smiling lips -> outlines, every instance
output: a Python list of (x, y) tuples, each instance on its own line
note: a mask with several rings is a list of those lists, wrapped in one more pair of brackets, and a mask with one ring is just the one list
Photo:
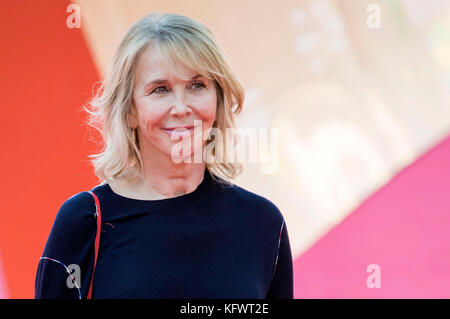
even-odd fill
[(182, 131), (187, 129), (191, 129), (195, 127), (193, 126), (181, 126), (183, 127), (179, 127), (163, 128), (163, 129), (167, 130), (171, 130)]
[(163, 128), (161, 129), (165, 132), (170, 136), (171, 136), (174, 134), (176, 134), (178, 136), (191, 136), (194, 128), (194, 126), (182, 126), (184, 127), (179, 127)]

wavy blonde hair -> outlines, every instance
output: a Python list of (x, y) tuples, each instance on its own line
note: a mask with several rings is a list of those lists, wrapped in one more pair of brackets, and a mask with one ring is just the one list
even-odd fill
[[(134, 133), (129, 121), (131, 113), (135, 66), (141, 53), (151, 44), (157, 45), (170, 69), (175, 73), (174, 62), (181, 61), (184, 66), (210, 79), (214, 79), (217, 96), (216, 118), (213, 124), (213, 128), (217, 128), (220, 132), (225, 132), (227, 128), (235, 128), (234, 114), (239, 114), (243, 106), (244, 96), (244, 90), (229, 66), (225, 60), (223, 52), (216, 42), (214, 34), (205, 26), (191, 18), (177, 14), (161, 13), (154, 13), (144, 17), (131, 27), (121, 42), (115, 54), (113, 62), (95, 95), (83, 108), (88, 114), (88, 125), (99, 131), (103, 139), (101, 143), (102, 151), (97, 154), (88, 155), (93, 166), (97, 177), (105, 182), (115, 178), (123, 178), (127, 180), (132, 180), (142, 177), (143, 168), (138, 139)], [(206, 162), (207, 171), (214, 177), (214, 173), (224, 178), (221, 182), (231, 184), (228, 180), (234, 178), (242, 172), (242, 164), (234, 162), (220, 162), (214, 161), (210, 163)], [(228, 144), (224, 135), (225, 143), (217, 143), (213, 146), (211, 154), (215, 156), (225, 153)], [(213, 141), (208, 139), (207, 144)]]

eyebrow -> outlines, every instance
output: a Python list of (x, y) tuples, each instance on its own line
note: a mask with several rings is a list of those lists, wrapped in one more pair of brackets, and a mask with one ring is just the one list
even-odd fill
[[(148, 82), (144, 85), (144, 88), (146, 88), (151, 85), (156, 84), (166, 83), (168, 81), (165, 79), (156, 79)], [(203, 76), (201, 74), (197, 74), (190, 79), (190, 80), (194, 80)]]

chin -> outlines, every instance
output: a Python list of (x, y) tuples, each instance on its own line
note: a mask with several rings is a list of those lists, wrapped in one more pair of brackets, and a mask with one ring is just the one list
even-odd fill
[[(195, 163), (196, 158), (194, 158), (195, 151), (200, 153), (200, 155), (197, 155), (200, 161), (203, 161), (203, 148), (198, 148), (196, 151), (192, 145), (190, 146), (192, 147), (185, 149), (187, 148), (183, 148), (183, 153), (180, 155), (174, 155), (173, 161), (174, 160), (180, 161), (182, 162), (186, 161), (188, 163)], [(173, 146), (168, 148), (167, 148), (165, 152), (171, 159), (172, 157), (172, 150)], [(181, 146), (176, 149), (181, 150)]]

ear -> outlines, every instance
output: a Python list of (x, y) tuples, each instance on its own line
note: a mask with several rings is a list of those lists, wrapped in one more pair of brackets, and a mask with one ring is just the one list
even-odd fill
[(135, 128), (137, 127), (139, 123), (138, 121), (137, 112), (133, 99), (132, 99), (130, 104), (129, 119), (129, 124), (131, 128)]

